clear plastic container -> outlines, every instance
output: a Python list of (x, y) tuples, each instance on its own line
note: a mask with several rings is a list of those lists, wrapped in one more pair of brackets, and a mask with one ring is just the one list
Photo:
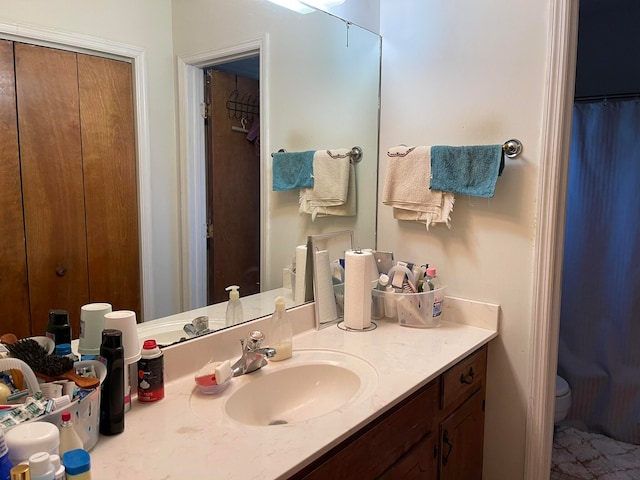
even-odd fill
[[(394, 291), (383, 291), (376, 289), (372, 289), (373, 299), (382, 298), (385, 305), (385, 318), (396, 320), (402, 326), (422, 328), (429, 328), (438, 327), (442, 319), (442, 306), (444, 302), (444, 294), (446, 287), (441, 287), (431, 291), (416, 293), (397, 293)], [(437, 307), (438, 300), (441, 314), (434, 316), (434, 303)]]

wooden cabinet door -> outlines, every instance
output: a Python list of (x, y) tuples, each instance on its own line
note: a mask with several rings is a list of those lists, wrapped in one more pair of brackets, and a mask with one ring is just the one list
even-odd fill
[(480, 480), (482, 476), (484, 425), (484, 390), (480, 389), (459, 408), (440, 424), (440, 480)]
[(25, 240), (17, 126), (13, 42), (0, 40), (0, 295), (3, 310), (0, 334), (12, 332), (20, 338), (31, 336)]
[(135, 139), (133, 111), (133, 93), (131, 67), (129, 63), (105, 58), (78, 54), (78, 81), (83, 161), (84, 193), (86, 213), (87, 257), (89, 276), (89, 301), (94, 302), (107, 302), (112, 304), (114, 310), (131, 310), (136, 312), (138, 320), (141, 321), (140, 271)]
[(79, 314), (81, 306), (89, 300), (86, 235), (76, 54), (44, 47), (15, 43), (15, 59), (18, 123), (21, 163), (32, 330), (33, 335), (45, 334), (49, 309), (60, 308), (69, 311), (74, 338), (79, 334)]

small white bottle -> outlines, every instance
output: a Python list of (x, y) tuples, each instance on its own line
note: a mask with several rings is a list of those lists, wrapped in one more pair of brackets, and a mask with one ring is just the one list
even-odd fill
[(436, 273), (437, 273), (436, 268), (430, 267), (426, 269), (425, 287), (425, 291), (434, 291), (433, 317), (431, 326), (439, 326), (440, 324), (442, 312), (442, 305), (444, 298), (444, 294), (440, 280)]
[(239, 324), (243, 322), (243, 309), (242, 304), (239, 297), (239, 286), (235, 285), (232, 285), (228, 287), (227, 286), (226, 291), (229, 291), (229, 299), (226, 311), (226, 326), (231, 326)]
[(272, 319), (272, 339), (267, 343), (276, 350), (276, 355), (269, 360), (276, 361), (284, 360), (292, 357), (292, 343), (293, 331), (291, 322), (285, 310), (285, 303), (283, 297), (278, 296), (275, 301), (275, 310)]
[(68, 451), (76, 449), (81, 449), (84, 447), (83, 443), (75, 429), (70, 412), (65, 410), (61, 415), (61, 419), (62, 421), (59, 427), (60, 436), (59, 453), (61, 456)]
[(55, 469), (51, 462), (49, 453), (43, 452), (38, 452), (31, 455), (28, 460), (29, 465), (29, 469), (31, 476), (31, 480), (55, 480)]

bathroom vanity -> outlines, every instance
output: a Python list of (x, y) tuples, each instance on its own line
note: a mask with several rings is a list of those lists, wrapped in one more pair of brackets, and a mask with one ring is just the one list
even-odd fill
[[(271, 362), (260, 370), (232, 379), (227, 389), (218, 395), (201, 395), (195, 386), (192, 374), (209, 360), (235, 359), (240, 355), (239, 339), (255, 328), (269, 333), (268, 320), (264, 319), (232, 328), (165, 349), (166, 380), (165, 399), (153, 404), (143, 404), (134, 400), (125, 420), (125, 432), (113, 437), (102, 436), (91, 453), (93, 478), (214, 478), (219, 479), (426, 478), (458, 479), (481, 478), (487, 345), (497, 334), (498, 306), (473, 302), (469, 306), (450, 299), (446, 304), (445, 316), (451, 320), (434, 329), (412, 329), (382, 320), (371, 332), (348, 332), (333, 326), (317, 331), (314, 327), (312, 305), (306, 305), (289, 311), (296, 325), (292, 358), (281, 362)], [(317, 405), (319, 416), (310, 415), (284, 424), (269, 425), (257, 421), (251, 407), (243, 404), (239, 415), (230, 408), (252, 387), (314, 362), (331, 367), (343, 365), (359, 377), (355, 395), (324, 410), (325, 404)], [(267, 384), (256, 402), (280, 407), (304, 389), (301, 381), (291, 385)], [(330, 404), (333, 396), (324, 390), (334, 387), (321, 385), (315, 396)], [(288, 392), (282, 397), (271, 397), (271, 392)], [(351, 358), (352, 367), (340, 358)]]
[(485, 345), (455, 365), (404, 400), (390, 411), (373, 421), (312, 464), (293, 476), (294, 479), (319, 480), (330, 478), (427, 479), (478, 479), (482, 477), (482, 464), (487, 346)]

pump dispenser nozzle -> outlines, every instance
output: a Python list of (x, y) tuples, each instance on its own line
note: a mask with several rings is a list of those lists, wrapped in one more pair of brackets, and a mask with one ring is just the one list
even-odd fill
[(230, 292), (229, 294), (229, 298), (230, 300), (234, 300), (239, 299), (239, 289), (240, 287), (236, 285), (227, 286), (225, 290)]

